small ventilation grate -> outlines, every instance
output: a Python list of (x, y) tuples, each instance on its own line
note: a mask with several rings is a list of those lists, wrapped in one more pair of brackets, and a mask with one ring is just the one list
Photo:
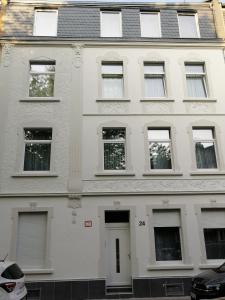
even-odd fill
[(169, 283), (167, 284), (168, 283), (164, 284), (165, 290), (165, 295), (168, 296), (183, 296), (184, 294), (184, 288), (183, 283)]

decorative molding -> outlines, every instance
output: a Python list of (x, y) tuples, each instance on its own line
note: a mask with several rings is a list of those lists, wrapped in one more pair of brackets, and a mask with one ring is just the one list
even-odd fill
[(225, 179), (197, 179), (193, 180), (173, 179), (166, 179), (162, 180), (158, 179), (142, 180), (126, 180), (128, 179), (120, 180), (98, 180), (84, 181), (83, 192), (86, 193), (148, 193), (183, 192), (189, 193), (196, 192), (225, 192)]
[(13, 44), (8, 43), (4, 43), (2, 46), (2, 56), (3, 66), (5, 67), (9, 67), (9, 66), (11, 62), (12, 53), (14, 46)]
[(72, 210), (72, 224), (76, 224), (77, 210), (77, 209), (82, 207), (81, 204), (81, 198), (82, 198), (80, 194), (69, 194), (68, 197), (69, 201), (68, 199), (68, 208), (71, 208)]
[(72, 44), (72, 46), (74, 53), (74, 64), (75, 68), (80, 68), (82, 64), (82, 54), (83, 44)]

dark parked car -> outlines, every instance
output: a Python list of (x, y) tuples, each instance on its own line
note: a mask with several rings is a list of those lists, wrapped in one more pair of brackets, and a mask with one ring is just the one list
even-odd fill
[(205, 271), (194, 277), (192, 280), (191, 298), (192, 300), (205, 299), (209, 299), (213, 298), (224, 297), (225, 295), (225, 263), (219, 267), (211, 270)]

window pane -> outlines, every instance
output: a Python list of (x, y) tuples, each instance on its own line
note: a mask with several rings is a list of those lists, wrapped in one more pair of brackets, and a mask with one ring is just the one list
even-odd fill
[(156, 227), (154, 228), (155, 240), (156, 260), (159, 261), (181, 260), (182, 260), (181, 249), (180, 237), (179, 228), (177, 227), (162, 227), (158, 228)]
[(202, 64), (185, 64), (185, 69), (186, 73), (191, 73), (196, 74), (200, 73), (200, 74), (204, 73), (204, 65)]
[(198, 37), (197, 28), (196, 24), (195, 15), (179, 15), (179, 25), (180, 37), (185, 38), (194, 38)]
[(24, 129), (24, 133), (26, 141), (27, 140), (51, 140), (52, 138), (52, 129)]
[(123, 79), (121, 78), (103, 78), (103, 97), (106, 98), (122, 98), (123, 96)]
[(123, 74), (123, 65), (121, 64), (102, 64), (102, 74)]
[(144, 37), (160, 37), (161, 33), (160, 34), (160, 29), (159, 14), (147, 13), (141, 13), (140, 17), (141, 25), (141, 36)]
[(212, 229), (204, 229), (204, 236), (205, 240), (206, 252), (207, 259), (224, 259), (225, 257), (225, 229), (223, 228), (216, 229), (214, 228)]
[(30, 77), (29, 96), (34, 97), (49, 97), (53, 96), (54, 92), (54, 74), (31, 74)]
[(49, 171), (50, 169), (50, 162), (51, 144), (41, 144), (27, 143), (25, 146), (24, 168), (24, 171)]
[(125, 140), (125, 128), (103, 128), (103, 133), (102, 131), (103, 139), (111, 140), (115, 139), (116, 140)]
[(145, 78), (145, 97), (165, 97), (164, 82), (163, 78)]
[(152, 64), (145, 63), (144, 66), (144, 73), (147, 74), (163, 74), (164, 72), (164, 65), (162, 64), (154, 64), (150, 63)]
[(30, 67), (31, 72), (42, 73), (50, 72), (54, 72), (55, 70), (55, 63), (49, 64), (42, 63), (44, 64), (36, 63), (32, 63), (31, 62)]
[(196, 158), (197, 166), (198, 169), (211, 168), (217, 168), (216, 156), (215, 151), (214, 143), (212, 142), (197, 142), (195, 145)]
[(203, 77), (195, 77), (191, 78), (187, 78), (187, 82), (188, 96), (191, 97), (200, 97), (205, 98), (207, 96), (206, 93), (204, 82), (204, 81)]
[(57, 12), (55, 11), (35, 11), (35, 20), (34, 31), (34, 35), (39, 36), (56, 36), (57, 34)]
[(160, 141), (165, 140), (169, 140), (170, 138), (170, 130), (166, 129), (148, 129), (148, 139), (151, 140), (155, 140), (153, 141), (158, 140)]
[(125, 168), (125, 147), (124, 143), (104, 143), (104, 169), (107, 170), (124, 170)]
[(101, 17), (101, 36), (104, 37), (120, 37), (122, 36), (121, 29), (120, 13), (118, 12), (111, 12), (113, 13), (107, 12), (102, 12)]
[(213, 130), (211, 129), (193, 129), (193, 136), (194, 140), (212, 140), (213, 138)]
[(150, 156), (150, 163), (151, 169), (170, 169), (172, 168), (171, 157), (170, 144), (168, 143), (162, 143), (159, 142), (155, 143), (151, 143), (149, 144)]

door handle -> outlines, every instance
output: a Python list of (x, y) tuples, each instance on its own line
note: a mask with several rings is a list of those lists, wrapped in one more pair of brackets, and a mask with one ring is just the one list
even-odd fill
[(129, 252), (128, 255), (129, 259), (131, 259), (131, 254)]

